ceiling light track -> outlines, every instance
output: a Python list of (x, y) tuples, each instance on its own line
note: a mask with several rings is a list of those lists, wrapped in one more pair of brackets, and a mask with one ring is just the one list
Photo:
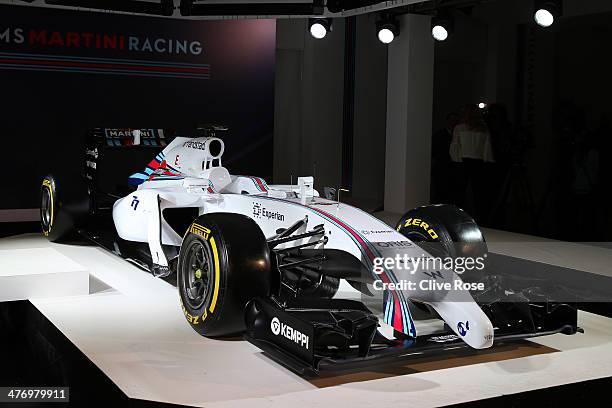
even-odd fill
[(173, 0), (162, 0), (157, 2), (149, 1), (123, 0), (45, 0), (45, 4), (56, 6), (61, 6), (79, 8), (83, 8), (99, 10), (145, 14), (163, 16), (171, 16), (174, 12), (174, 5)]

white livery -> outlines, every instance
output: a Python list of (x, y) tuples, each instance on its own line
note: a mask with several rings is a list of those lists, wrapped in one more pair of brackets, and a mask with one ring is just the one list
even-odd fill
[[(152, 161), (144, 172), (133, 175), (130, 180), (139, 186), (134, 192), (115, 202), (112, 214), (117, 233), (124, 240), (148, 243), (154, 264), (167, 268), (171, 261), (164, 252), (163, 246), (181, 247), (184, 231), (175, 231), (164, 217), (165, 210), (176, 208), (193, 208), (197, 215), (216, 213), (231, 213), (242, 214), (253, 219), (267, 237), (274, 237), (280, 230), (290, 228), (297, 220), (307, 219), (301, 230), (322, 225), (325, 232), (324, 248), (345, 251), (357, 259), (371, 272), (373, 281), (379, 281), (378, 285), (369, 285), (372, 291), (384, 286), (384, 317), (382, 323), (412, 337), (417, 337), (417, 332), (407, 303), (413, 301), (430, 305), (457, 335), (471, 347), (481, 349), (493, 345), (494, 331), (493, 326), (466, 288), (456, 284), (462, 282), (460, 276), (450, 269), (441, 268), (434, 271), (402, 269), (385, 265), (377, 274), (373, 269), (377, 259), (407, 255), (410, 259), (428, 255), (418, 246), (394, 229), (362, 210), (330, 199), (322, 198), (313, 187), (313, 177), (299, 177), (297, 185), (269, 185), (258, 177), (232, 175), (222, 164), (224, 145), (222, 140), (214, 137), (189, 138), (177, 137)], [(392, 283), (402, 283), (412, 289), (394, 290), (389, 288)], [(312, 238), (306, 237), (304, 243)]]

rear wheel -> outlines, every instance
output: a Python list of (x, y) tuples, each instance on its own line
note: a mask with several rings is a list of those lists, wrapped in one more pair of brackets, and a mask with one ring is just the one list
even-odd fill
[(180, 250), (178, 266), (178, 286), (184, 315), (194, 330), (203, 336), (212, 337), (239, 333), (245, 329), (244, 312), (246, 304), (255, 297), (266, 297), (270, 295), (273, 278), (269, 250), (266, 239), (258, 225), (251, 219), (245, 216), (234, 214), (216, 213), (199, 216), (188, 229)]
[(41, 196), (40, 212), (41, 228), (44, 235), (52, 242), (59, 242), (77, 238), (77, 234), (78, 228), (82, 227), (87, 217), (89, 210), (89, 200), (84, 182), (79, 179), (73, 180), (69, 180), (62, 179), (61, 187), (57, 176), (49, 175), (42, 180), (40, 198)]

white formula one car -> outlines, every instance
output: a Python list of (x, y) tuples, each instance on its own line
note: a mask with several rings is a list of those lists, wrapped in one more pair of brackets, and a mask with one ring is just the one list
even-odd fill
[[(487, 272), (467, 272), (460, 276), (449, 264), (409, 268), (414, 259), (486, 258), (486, 245), (478, 226), (465, 212), (451, 205), (426, 206), (407, 212), (394, 229), (364, 211), (333, 199), (320, 197), (310, 176), (299, 178), (297, 185), (269, 185), (259, 177), (232, 175), (222, 164), (225, 143), (214, 135), (221, 127), (207, 126), (204, 137), (191, 138), (177, 137), (170, 141), (162, 130), (95, 129), (88, 140), (83, 181), (73, 177), (47, 176), (42, 183), (41, 219), (43, 232), (52, 241), (67, 240), (76, 232), (162, 278), (175, 274), (184, 314), (191, 327), (203, 336), (216, 337), (244, 332), (246, 338), (285, 366), (302, 375), (317, 373), (321, 366), (420, 353), (424, 351), (465, 345), (477, 349), (489, 348), (497, 341), (561, 332), (576, 333), (576, 308), (571, 305), (521, 302), (504, 290), (495, 292), (482, 287)], [(418, 336), (414, 314), (426, 314), (444, 321), (445, 331)], [(128, 176), (122, 173), (143, 155), (156, 156), (144, 170)], [(380, 296), (380, 319), (363, 302)], [(338, 296), (349, 292), (362, 293), (364, 301), (351, 300)], [(482, 302), (483, 292), (490, 296)]]

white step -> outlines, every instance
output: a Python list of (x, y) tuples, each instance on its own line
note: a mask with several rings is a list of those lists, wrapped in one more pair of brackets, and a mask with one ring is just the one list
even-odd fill
[(89, 294), (89, 273), (85, 268), (52, 248), (30, 248), (22, 249), (0, 250), (0, 301), (11, 301), (64, 296), (85, 295)]

